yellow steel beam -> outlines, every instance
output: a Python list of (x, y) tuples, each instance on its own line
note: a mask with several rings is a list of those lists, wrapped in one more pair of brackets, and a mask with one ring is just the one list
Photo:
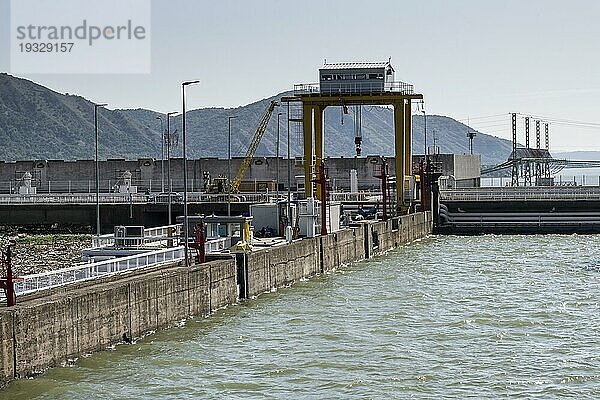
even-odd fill
[(404, 147), (405, 143), (405, 114), (404, 101), (400, 101), (392, 105), (394, 108), (394, 123), (395, 145), (395, 162), (396, 176), (397, 210), (399, 213), (403, 211), (404, 191), (404, 181), (405, 151)]
[(382, 92), (380, 93), (358, 94), (302, 94), (290, 97), (284, 97), (280, 100), (284, 102), (291, 101), (300, 101), (305, 104), (309, 103), (314, 105), (331, 106), (354, 105), (391, 105), (396, 103), (405, 99), (416, 100), (423, 100), (423, 94), (407, 94), (388, 92)]
[[(315, 157), (316, 155), (315, 171), (320, 171), (320, 167), (323, 160), (324, 150), (323, 125), (323, 107), (319, 106), (314, 106), (314, 116), (315, 138)], [(316, 194), (317, 198), (321, 199), (321, 192), (322, 188), (319, 184), (316, 188), (317, 193)]]
[(313, 188), (312, 175), (313, 144), (312, 137), (312, 106), (303, 102), (303, 127), (304, 149), (304, 162), (305, 184), (305, 193), (306, 197), (312, 197)]
[(405, 160), (405, 166), (404, 171), (406, 175), (412, 175), (413, 171), (412, 170), (412, 126), (411, 105), (411, 101), (409, 98), (405, 103), (404, 113), (405, 117), (405, 142), (404, 146)]

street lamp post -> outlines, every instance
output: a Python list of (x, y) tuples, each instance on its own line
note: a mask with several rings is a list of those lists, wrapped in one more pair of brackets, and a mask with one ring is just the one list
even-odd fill
[(231, 217), (231, 120), (238, 117), (236, 116), (229, 116), (228, 119), (228, 162), (227, 166), (228, 182), (227, 186), (228, 190), (227, 209), (227, 215)]
[(98, 108), (106, 106), (108, 104), (94, 104), (94, 116), (95, 138), (95, 175), (96, 197), (96, 235), (100, 237), (100, 213), (99, 190), (99, 173), (98, 150)]
[(188, 231), (188, 212), (187, 189), (187, 166), (186, 143), (186, 114), (185, 91), (186, 86), (199, 83), (199, 80), (194, 80), (192, 81), (186, 81), (181, 84), (182, 88), (182, 119), (183, 153), (183, 168), (184, 190), (184, 252), (185, 266), (189, 268), (188, 245), (189, 245), (188, 240), (189, 236)]
[(164, 129), (163, 120), (160, 115), (155, 118), (159, 120), (160, 120), (161, 130), (160, 136), (161, 140), (161, 192), (165, 193), (164, 192)]
[[(167, 124), (167, 134), (165, 139), (163, 136), (163, 143), (166, 139), (167, 143), (167, 178), (168, 198), (167, 202), (168, 206), (168, 225), (172, 225), (172, 205), (171, 194), (172, 190), (171, 181), (171, 174), (170, 176), (171, 168), (170, 145), (171, 144), (170, 121), (170, 116), (179, 113), (177, 112), (169, 112), (166, 114)], [(163, 191), (164, 194), (164, 188)]]

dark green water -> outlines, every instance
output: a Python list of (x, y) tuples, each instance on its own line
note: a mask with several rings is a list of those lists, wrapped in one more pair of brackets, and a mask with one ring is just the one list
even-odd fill
[(403, 247), (383, 257), (341, 268), (337, 271), (217, 312), (213, 317), (187, 320), (183, 326), (151, 335), (132, 345), (119, 345), (115, 349), (79, 359), (73, 366), (56, 368), (35, 379), (15, 381), (0, 393), (0, 398), (13, 399), (278, 399), (301, 398), (311, 399), (468, 398), (530, 398), (535, 399), (600, 398), (600, 236), (487, 236), (479, 237), (434, 237)]

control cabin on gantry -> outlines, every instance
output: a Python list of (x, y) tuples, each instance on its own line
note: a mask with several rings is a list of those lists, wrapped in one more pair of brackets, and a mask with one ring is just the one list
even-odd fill
[(351, 93), (382, 92), (387, 90), (391, 90), (394, 84), (394, 70), (389, 60), (386, 62), (367, 62), (325, 63), (323, 67), (319, 70), (320, 90), (321, 93)]

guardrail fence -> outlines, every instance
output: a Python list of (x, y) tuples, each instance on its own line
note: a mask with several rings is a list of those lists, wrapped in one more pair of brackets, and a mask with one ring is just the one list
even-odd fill
[[(107, 275), (114, 274), (146, 267), (151, 266), (178, 261), (184, 259), (184, 246), (179, 246), (166, 249), (151, 251), (146, 253), (130, 256), (86, 264), (77, 265), (72, 267), (36, 274), (22, 276), (23, 281), (15, 282), (15, 292), (17, 296), (35, 292), (60, 286), (70, 283), (84, 281)], [(0, 291), (0, 299), (4, 299), (5, 295), (4, 291)]]
[(527, 200), (600, 200), (600, 187), (589, 187), (585, 186), (567, 187), (498, 187), (476, 188), (466, 188), (440, 191), (440, 201), (480, 201)]

